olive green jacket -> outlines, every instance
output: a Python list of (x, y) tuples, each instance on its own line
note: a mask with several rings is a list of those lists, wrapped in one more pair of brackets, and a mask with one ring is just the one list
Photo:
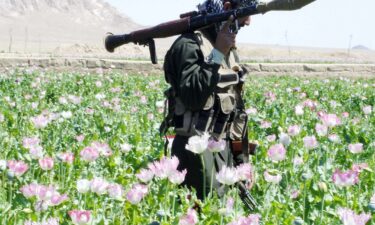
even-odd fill
[(169, 82), (173, 88), (177, 96), (179, 97), (186, 108), (192, 111), (197, 111), (202, 109), (208, 98), (214, 91), (219, 81), (220, 77), (218, 71), (221, 65), (217, 64), (210, 64), (205, 61), (205, 57), (200, 49), (200, 41), (196, 34), (192, 33), (187, 33), (180, 36), (174, 43), (168, 52), (165, 57), (164, 68), (167, 82)]

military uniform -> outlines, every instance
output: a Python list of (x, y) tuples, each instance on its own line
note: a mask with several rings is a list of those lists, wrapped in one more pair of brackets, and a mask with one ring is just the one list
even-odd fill
[[(220, 185), (216, 180), (215, 175), (224, 165), (229, 166), (240, 164), (246, 159), (248, 146), (246, 142), (246, 127), (247, 119), (242, 98), (242, 81), (243, 69), (233, 59), (233, 52), (227, 56), (221, 65), (210, 61), (210, 54), (213, 48), (210, 42), (199, 33), (187, 33), (180, 36), (174, 43), (166, 55), (164, 65), (165, 79), (172, 86), (166, 93), (168, 100), (168, 113), (162, 125), (164, 132), (166, 127), (174, 127), (176, 135), (172, 145), (172, 155), (176, 155), (180, 162), (178, 170), (188, 169), (183, 185), (196, 188), (198, 198), (203, 199), (203, 179), (206, 179), (207, 189), (205, 193), (209, 193), (210, 183), (212, 179), (214, 189), (221, 191)], [(206, 132), (217, 140), (222, 139), (226, 140), (226, 147), (224, 151), (214, 154), (205, 150), (203, 156), (205, 166), (203, 167), (200, 156), (184, 148), (191, 136), (202, 134)], [(202, 177), (204, 168), (206, 177)]]

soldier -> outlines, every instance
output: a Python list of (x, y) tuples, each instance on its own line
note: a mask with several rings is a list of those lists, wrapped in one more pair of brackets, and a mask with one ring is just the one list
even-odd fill
[[(220, 185), (213, 176), (225, 165), (231, 167), (247, 161), (248, 152), (247, 129), (247, 116), (244, 109), (244, 103), (242, 97), (242, 88), (245, 71), (240, 65), (236, 50), (236, 33), (239, 28), (250, 24), (250, 16), (234, 19), (233, 15), (228, 21), (205, 28), (199, 31), (182, 34), (173, 44), (165, 56), (164, 68), (166, 81), (172, 86), (166, 93), (168, 100), (169, 110), (162, 126), (173, 126), (176, 134), (172, 144), (172, 155), (177, 156), (180, 162), (178, 170), (188, 169), (183, 185), (196, 189), (198, 198), (204, 199), (204, 193), (208, 193), (211, 185), (207, 185), (205, 192), (203, 188), (204, 178), (208, 184), (213, 181), (212, 186), (220, 192)], [(207, 151), (203, 152), (204, 166), (199, 155), (187, 150), (186, 146), (190, 137), (207, 133), (215, 141), (225, 140), (225, 150), (215, 154)], [(198, 10), (210, 13), (221, 12), (239, 7), (242, 0), (207, 0), (198, 6)], [(202, 178), (204, 173), (206, 177)]]

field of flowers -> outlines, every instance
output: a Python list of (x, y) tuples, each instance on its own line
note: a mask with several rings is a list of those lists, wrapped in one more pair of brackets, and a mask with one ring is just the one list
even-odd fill
[[(323, 79), (284, 77), (250, 77), (246, 84), (245, 89), (247, 112), (249, 116), (249, 138), (260, 145), (255, 156), (251, 157), (252, 170), (257, 181), (251, 191), (259, 206), (253, 213), (245, 208), (239, 198), (237, 189), (229, 189), (223, 199), (211, 194), (204, 202), (197, 199), (195, 193), (177, 185), (183, 181), (185, 173), (176, 171), (177, 158), (164, 157), (164, 139), (159, 136), (158, 129), (163, 117), (164, 103), (163, 91), (167, 88), (162, 75), (149, 76), (134, 74), (126, 76), (122, 74), (58, 73), (27, 71), (16, 71), (0, 75), (0, 224), (24, 224), (28, 225), (49, 224), (149, 224), (156, 221), (162, 224), (268, 224), (327, 224), (362, 225), (375, 223), (375, 80)], [(235, 176), (239, 169), (229, 168), (218, 175), (218, 180), (229, 175)]]

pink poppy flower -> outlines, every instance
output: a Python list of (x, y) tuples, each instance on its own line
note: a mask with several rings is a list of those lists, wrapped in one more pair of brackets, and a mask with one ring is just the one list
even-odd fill
[(237, 176), (240, 181), (245, 181), (252, 182), (254, 173), (253, 168), (250, 163), (242, 163), (236, 167), (236, 172)]
[(362, 109), (365, 115), (368, 115), (372, 113), (372, 106), (367, 105), (362, 108)]
[(80, 141), (80, 143), (84, 141), (85, 137), (86, 136), (82, 134), (75, 137), (75, 138), (79, 143)]
[(53, 169), (54, 163), (53, 159), (50, 157), (44, 157), (46, 158), (39, 159), (39, 166), (40, 166), (42, 170), (49, 170)]
[(147, 104), (148, 101), (146, 96), (141, 96), (140, 98), (140, 102), (143, 104)]
[(340, 141), (340, 139), (338, 135), (336, 134), (330, 134), (328, 137), (329, 140), (334, 143), (339, 143)]
[(86, 108), (85, 113), (89, 115), (93, 115), (95, 111), (94, 109), (90, 108)]
[(323, 114), (320, 118), (324, 125), (328, 126), (329, 127), (334, 127), (341, 124), (341, 120), (338, 118), (336, 114)]
[(316, 139), (315, 136), (307, 136), (303, 138), (304, 146), (305, 148), (309, 149), (313, 149), (319, 146), (317, 145), (319, 144)]
[(69, 95), (68, 98), (70, 102), (76, 105), (80, 104), (82, 100), (82, 98), (78, 96), (73, 95)]
[(348, 147), (348, 148), (350, 152), (355, 154), (360, 153), (363, 151), (363, 144), (361, 143), (357, 143), (353, 144), (349, 144)]
[(259, 225), (260, 223), (260, 215), (258, 214), (252, 214), (247, 217), (242, 216), (238, 218), (227, 225)]
[(348, 118), (349, 117), (349, 113), (347, 112), (343, 112), (342, 115), (343, 118)]
[(271, 103), (276, 100), (276, 94), (270, 91), (268, 93), (267, 91), (264, 95), (267, 100), (268, 103)]
[(59, 205), (65, 201), (67, 201), (69, 199), (67, 195), (67, 194), (60, 195), (60, 194), (56, 192), (56, 193), (53, 194), (50, 200), (50, 204), (51, 206), (55, 206)]
[(210, 152), (220, 152), (224, 150), (226, 146), (226, 144), (225, 140), (222, 139), (218, 141), (211, 139), (208, 141), (208, 145), (207, 147)]
[(198, 223), (198, 217), (197, 212), (193, 209), (188, 209), (188, 210), (187, 214), (183, 215), (179, 220), (179, 225), (196, 225), (194, 224)]
[(106, 143), (97, 142), (93, 142), (90, 146), (97, 150), (100, 154), (106, 157), (111, 156), (113, 153), (109, 145)]
[(168, 178), (171, 183), (179, 185), (180, 184), (185, 180), (185, 177), (187, 173), (187, 170), (185, 169), (182, 171), (175, 170)]
[(315, 131), (317, 132), (318, 136), (326, 136), (328, 132), (328, 127), (324, 125), (317, 123), (315, 127)]
[(29, 137), (31, 138), (26, 137), (24, 138), (23, 139), (23, 146), (24, 148), (29, 149), (33, 147), (39, 146), (40, 142), (39, 138), (37, 137)]
[(299, 166), (303, 164), (303, 162), (304, 162), (302, 157), (298, 156), (296, 156), (293, 160), (293, 165), (295, 166)]
[(279, 138), (280, 143), (285, 146), (289, 146), (291, 142), (291, 139), (289, 135), (285, 133), (281, 132), (283, 133), (280, 133)]
[(349, 209), (345, 208), (339, 208), (337, 212), (340, 218), (343, 223), (343, 225), (365, 225), (371, 218), (371, 214), (369, 214), (363, 213), (358, 215), (353, 211)]
[(95, 193), (99, 195), (101, 195), (107, 193), (108, 182), (105, 180), (101, 178), (94, 178), (90, 183), (90, 190)]
[(206, 133), (200, 136), (198, 135), (190, 137), (187, 144), (186, 144), (185, 148), (190, 151), (196, 154), (200, 154), (207, 150), (208, 146), (209, 139), (209, 135)]
[(267, 141), (270, 142), (274, 142), (276, 140), (276, 136), (277, 135), (274, 134), (266, 136)]
[(275, 171), (275, 172), (268, 170), (267, 169), (264, 173), (264, 177), (266, 181), (270, 183), (277, 184), (281, 181), (282, 177), (279, 173)]
[(7, 165), (10, 171), (10, 175), (15, 175), (13, 176), (19, 177), (23, 175), (28, 169), (29, 168), (27, 164), (22, 161), (10, 160), (7, 163)]
[(304, 113), (304, 111), (303, 106), (299, 105), (298, 105), (296, 106), (295, 107), (295, 113), (297, 116), (305, 114)]
[(58, 159), (59, 159), (63, 162), (64, 162), (68, 164), (72, 164), (74, 160), (74, 158), (75, 158), (73, 153), (71, 152), (62, 152), (64, 153), (60, 153), (57, 155)]
[(149, 169), (141, 169), (139, 173), (135, 175), (137, 176), (136, 177), (144, 183), (146, 183), (153, 179), (154, 175), (153, 171)]
[(89, 180), (85, 179), (79, 179), (81, 180), (77, 180), (76, 184), (77, 190), (80, 193), (86, 193), (90, 190), (90, 186), (91, 182)]
[(89, 147), (85, 147), (80, 153), (80, 157), (81, 155), (82, 160), (86, 161), (91, 162), (95, 161), (99, 156), (99, 152), (94, 148), (90, 146), (87, 146)]
[(77, 225), (81, 225), (88, 224), (91, 222), (91, 212), (86, 210), (72, 210), (68, 212), (68, 213), (71, 219), (73, 224)]
[(361, 172), (366, 169), (369, 169), (369, 167), (367, 163), (361, 163), (357, 164), (353, 164), (352, 166), (352, 170), (354, 171)]
[(150, 113), (147, 114), (147, 119), (151, 121), (154, 120), (155, 117), (154, 114)]
[(168, 177), (174, 174), (177, 169), (179, 162), (178, 158), (175, 156), (171, 157), (173, 158), (164, 157), (159, 161), (157, 161), (148, 165), (149, 169), (153, 172), (156, 177), (163, 179)]
[(126, 195), (127, 200), (132, 204), (137, 204), (147, 195), (148, 191), (148, 187), (146, 185), (138, 184), (134, 184), (132, 188)]
[(102, 85), (103, 85), (101, 81), (96, 81), (95, 83), (96, 87), (102, 87)]
[(246, 113), (249, 115), (256, 115), (258, 112), (256, 108), (252, 108), (252, 107), (248, 109), (246, 109)]
[(39, 185), (35, 183), (32, 183), (28, 185), (24, 185), (24, 186), (20, 188), (20, 190), (25, 197), (27, 198), (31, 198), (35, 196), (36, 196), (39, 186)]
[(29, 148), (29, 153), (31, 158), (34, 159), (39, 159), (43, 157), (44, 153), (43, 148), (40, 146), (33, 146)]
[(59, 103), (64, 105), (67, 104), (68, 104), (68, 100), (63, 96), (61, 96), (60, 98), (59, 96), (59, 100), (58, 98)]
[(115, 183), (113, 184), (109, 184), (107, 188), (108, 194), (111, 198), (117, 199), (121, 199), (123, 195), (124, 191), (121, 185)]
[(239, 178), (238, 178), (236, 169), (231, 167), (228, 167), (224, 165), (219, 172), (219, 173), (216, 174), (216, 178), (219, 183), (227, 185), (232, 185), (237, 182), (238, 182)]
[(272, 160), (274, 162), (278, 162), (284, 160), (286, 157), (286, 151), (283, 145), (281, 144), (277, 144), (272, 146), (271, 146), (267, 153), (268, 156), (270, 160)]
[(234, 203), (234, 199), (231, 197), (230, 197), (227, 199), (226, 206), (227, 207), (219, 209), (219, 214), (228, 216), (229, 215), (233, 212), (234, 208), (233, 209)]
[(290, 194), (290, 198), (293, 199), (297, 199), (299, 197), (300, 193), (300, 191), (298, 190), (293, 190)]
[(124, 143), (120, 145), (120, 150), (125, 153), (130, 152), (130, 151), (133, 147), (133, 146), (127, 143)]
[(60, 224), (59, 219), (60, 218), (51, 218), (44, 220), (40, 222), (34, 222), (30, 220), (27, 221), (23, 224), (26, 225), (58, 225)]
[(44, 115), (39, 115), (35, 117), (33, 117), (31, 118), (31, 122), (34, 124), (35, 128), (45, 128), (48, 124), (50, 121), (48, 117)]
[(261, 120), (261, 122), (260, 128), (267, 129), (265, 128), (270, 128), (272, 125), (272, 123), (268, 121), (263, 120), (262, 122)]
[(336, 169), (332, 176), (333, 183), (340, 187), (346, 187), (351, 186), (359, 182), (359, 173), (358, 171), (350, 170), (342, 172), (338, 169)]
[[(38, 185), (36, 189), (36, 196), (38, 200), (43, 201), (49, 201), (56, 192), (56, 191), (55, 187), (52, 186)], [(48, 208), (48, 205), (47, 206)]]
[(308, 99), (304, 101), (303, 104), (304, 107), (307, 107), (311, 110), (315, 110), (317, 106), (317, 103), (311, 100), (312, 99)]

